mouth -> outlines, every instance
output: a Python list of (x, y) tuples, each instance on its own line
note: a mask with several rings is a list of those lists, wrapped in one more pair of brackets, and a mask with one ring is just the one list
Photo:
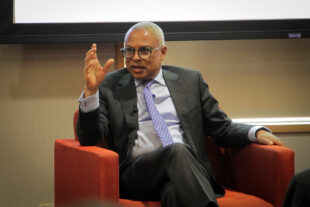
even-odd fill
[(137, 65), (132, 65), (134, 66), (130, 66), (130, 68), (133, 72), (137, 72), (138, 73), (143, 71), (147, 68), (146, 67)]

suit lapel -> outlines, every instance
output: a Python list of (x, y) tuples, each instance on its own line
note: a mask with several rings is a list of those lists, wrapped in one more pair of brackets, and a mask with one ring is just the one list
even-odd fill
[(193, 147), (193, 151), (195, 148), (192, 137), (191, 136), (190, 130), (190, 126), (188, 122), (189, 118), (189, 101), (187, 97), (188, 90), (186, 90), (186, 85), (189, 83), (186, 83), (186, 79), (183, 78), (181, 74), (172, 72), (172, 71), (167, 70), (163, 69), (163, 75), (171, 96), (174, 104), (184, 132), (185, 134), (185, 138), (188, 144), (189, 144)]
[(182, 83), (182, 78), (180, 74), (175, 73), (168, 70), (164, 70), (163, 68), (163, 75), (168, 88), (175, 106), (179, 117), (181, 119), (184, 117), (186, 117), (187, 106), (186, 102), (186, 94), (184, 88), (181, 86), (185, 83)]
[(126, 121), (128, 125), (128, 130), (137, 129), (138, 127), (138, 114), (136, 110), (137, 108), (137, 101), (136, 88), (133, 79), (129, 73), (128, 73), (120, 80), (116, 89), (116, 95), (120, 101)]

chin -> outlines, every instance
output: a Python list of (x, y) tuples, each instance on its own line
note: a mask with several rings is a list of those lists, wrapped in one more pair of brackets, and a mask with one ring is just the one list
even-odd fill
[(151, 79), (144, 76), (134, 76), (135, 79), (140, 80), (142, 80)]
[(147, 76), (143, 74), (131, 73), (131, 74), (135, 79), (142, 80), (147, 79)]

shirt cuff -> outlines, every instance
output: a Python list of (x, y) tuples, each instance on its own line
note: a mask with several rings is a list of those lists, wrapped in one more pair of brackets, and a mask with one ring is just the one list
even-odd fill
[(92, 95), (88, 97), (84, 98), (84, 93), (83, 91), (79, 99), (80, 107), (81, 111), (85, 113), (92, 111), (98, 108), (99, 108), (99, 94), (98, 89), (96, 93), (97, 94)]
[(254, 126), (252, 127), (251, 127), (248, 133), (249, 140), (252, 142), (257, 142), (257, 138), (256, 135), (257, 131), (263, 129), (261, 130), (265, 130), (269, 132), (270, 132), (272, 131), (268, 128), (263, 126)]

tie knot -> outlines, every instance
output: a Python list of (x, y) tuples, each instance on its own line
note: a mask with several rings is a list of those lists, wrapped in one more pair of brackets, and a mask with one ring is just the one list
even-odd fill
[(149, 88), (155, 81), (154, 79), (146, 79), (148, 80), (144, 80), (142, 83), (145, 87)]

